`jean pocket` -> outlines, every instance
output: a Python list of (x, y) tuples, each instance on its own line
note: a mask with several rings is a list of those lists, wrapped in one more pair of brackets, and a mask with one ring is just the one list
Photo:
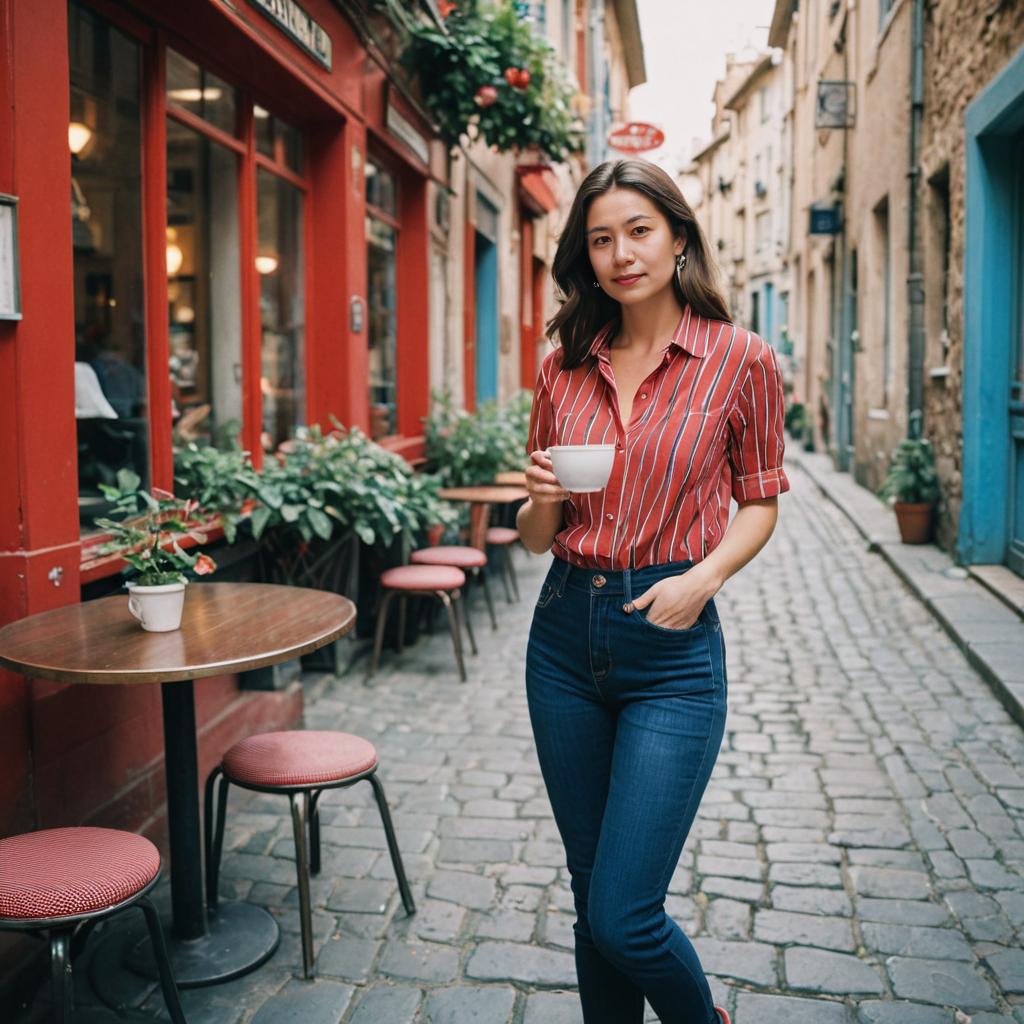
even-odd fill
[(557, 586), (546, 580), (542, 585), (536, 606), (538, 608), (545, 608), (557, 594)]
[(634, 609), (633, 614), (637, 615), (640, 622), (649, 629), (659, 633), (671, 636), (684, 637), (701, 631), (704, 625), (706, 604), (694, 624), (685, 629), (677, 629), (661, 626), (650, 621), (647, 616), (647, 609)]

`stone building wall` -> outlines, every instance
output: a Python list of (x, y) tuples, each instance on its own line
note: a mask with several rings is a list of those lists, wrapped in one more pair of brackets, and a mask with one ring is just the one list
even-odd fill
[[(925, 38), (925, 103), (921, 155), (921, 242), (924, 247), (926, 310), (925, 405), (924, 432), (934, 443), (944, 499), (939, 518), (937, 540), (950, 551), (955, 543), (961, 498), (963, 322), (963, 273), (965, 226), (965, 110), (1024, 44), (1024, 3), (1015, 0), (935, 0), (926, 9)], [(943, 255), (948, 222), (948, 279), (943, 317)]]

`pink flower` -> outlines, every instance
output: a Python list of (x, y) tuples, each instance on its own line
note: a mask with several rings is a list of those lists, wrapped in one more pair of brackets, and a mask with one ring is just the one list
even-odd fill
[(199, 555), (193, 568), (197, 575), (206, 575), (215, 571), (216, 565), (213, 559), (209, 556), (205, 554)]

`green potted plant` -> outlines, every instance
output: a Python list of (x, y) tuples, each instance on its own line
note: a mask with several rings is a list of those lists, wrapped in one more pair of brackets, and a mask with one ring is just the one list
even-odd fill
[(117, 473), (116, 486), (100, 485), (105, 496), (113, 505), (112, 514), (119, 518), (96, 518), (96, 525), (108, 532), (110, 539), (100, 549), (102, 553), (118, 553), (127, 564), (126, 573), (137, 574), (126, 585), (129, 591), (128, 609), (145, 630), (157, 632), (173, 631), (180, 627), (187, 583), (186, 571), (191, 570), (198, 575), (210, 574), (217, 566), (207, 554), (193, 554), (182, 548), (180, 541), (187, 537), (200, 544), (207, 539), (198, 529), (195, 513), (200, 509), (194, 500), (184, 500), (154, 488), (152, 494), (142, 489), (139, 476), (126, 468)]
[(425, 419), (425, 450), (428, 460), (434, 465), (443, 486), (448, 487), (492, 484), (498, 473), (507, 470), (522, 470), (527, 461), (525, 450), (528, 434), (531, 394), (528, 390), (520, 392), (501, 408), (494, 401), (483, 402), (475, 413), (455, 408), (451, 396), (446, 392), (435, 391), (433, 395), (434, 407), (430, 416)]
[(933, 451), (929, 440), (923, 439), (904, 439), (893, 451), (887, 476), (877, 494), (892, 503), (903, 543), (925, 543), (930, 539), (934, 506), (940, 495), (938, 478), (934, 468)]
[(424, 104), (438, 125), (442, 139), (453, 148), (465, 133), (503, 151), (532, 151), (558, 162), (583, 149), (583, 136), (572, 109), (574, 89), (554, 49), (519, 14), (512, 0), (489, 3), (468, 0), (444, 6), (445, 16), (442, 24), (407, 17), (404, 24), (409, 38), (400, 60), (417, 80)]

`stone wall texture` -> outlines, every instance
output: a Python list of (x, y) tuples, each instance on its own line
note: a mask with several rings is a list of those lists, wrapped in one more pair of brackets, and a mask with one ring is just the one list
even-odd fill
[[(1019, 0), (937, 0), (926, 7), (925, 40), (925, 99), (921, 159), (921, 240), (924, 247), (927, 331), (924, 430), (934, 444), (944, 497), (938, 525), (938, 541), (944, 548), (953, 549), (961, 500), (963, 320), (963, 279), (965, 220), (965, 110), (1024, 44), (1024, 3)], [(942, 335), (941, 296), (942, 258), (939, 201), (934, 182), (944, 180), (948, 170), (949, 214), (948, 344)], [(949, 369), (948, 376), (929, 376), (929, 369), (945, 364)]]

